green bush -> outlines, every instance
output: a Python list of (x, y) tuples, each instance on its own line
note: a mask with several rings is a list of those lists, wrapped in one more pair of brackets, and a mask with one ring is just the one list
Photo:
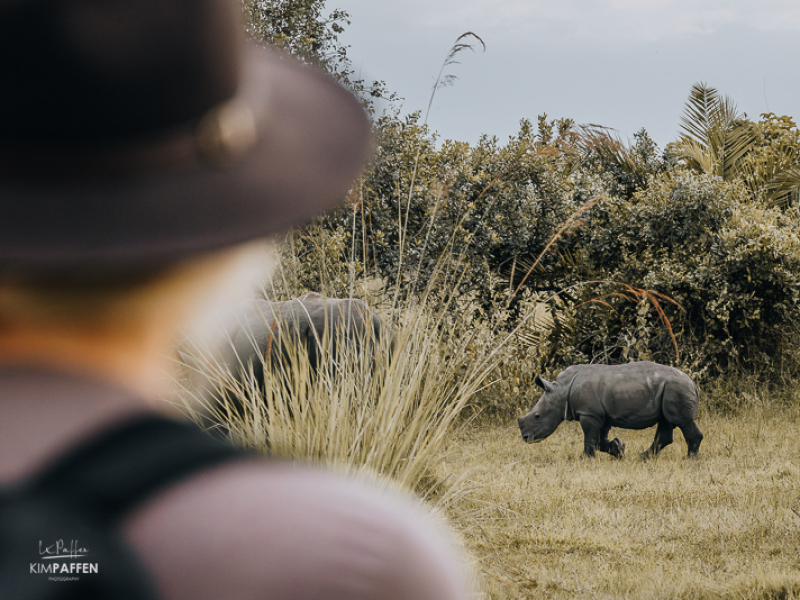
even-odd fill
[[(663, 301), (663, 309), (684, 349), (682, 360), (692, 362), (699, 370), (725, 371), (733, 367), (763, 367), (790, 353), (794, 343), (793, 326), (797, 322), (800, 278), (800, 240), (792, 220), (780, 211), (752, 203), (743, 185), (723, 182), (715, 177), (678, 173), (670, 177), (659, 177), (629, 200), (609, 197), (596, 208), (582, 241), (589, 261), (607, 280), (624, 282), (638, 288), (654, 290), (671, 297), (681, 308)], [(607, 314), (606, 330), (621, 332), (638, 318), (643, 332), (659, 323), (655, 308), (642, 317), (643, 307), (623, 303)], [(649, 345), (641, 353), (664, 357), (666, 348)], [(652, 342), (664, 346), (664, 335), (653, 338)]]
[[(520, 317), (517, 297), (507, 297), (508, 290), (516, 288), (547, 245), (555, 230), (593, 197), (604, 192), (604, 184), (597, 174), (574, 168), (574, 152), (564, 145), (571, 123), (552, 124), (542, 119), (538, 133), (524, 120), (518, 135), (501, 146), (495, 138), (483, 138), (476, 146), (447, 141), (438, 145), (435, 137), (419, 121), (418, 113), (401, 119), (387, 116), (377, 121), (378, 143), (374, 159), (343, 208), (317, 221), (313, 236), (295, 235), (293, 253), (310, 257), (319, 254), (319, 238), (326, 240), (328, 262), (349, 263), (362, 278), (378, 277), (390, 287), (397, 285), (412, 293), (431, 293), (445, 298), (454, 291), (471, 299), (474, 310), (487, 313), (502, 301), (511, 301), (511, 325)], [(567, 258), (573, 245), (571, 235), (563, 235), (558, 252), (545, 254), (538, 263), (536, 276), (526, 278), (523, 286), (533, 291), (553, 290), (574, 279), (573, 266)], [(307, 274), (308, 288), (321, 283), (312, 268)], [(552, 137), (553, 126), (558, 125), (560, 135)]]

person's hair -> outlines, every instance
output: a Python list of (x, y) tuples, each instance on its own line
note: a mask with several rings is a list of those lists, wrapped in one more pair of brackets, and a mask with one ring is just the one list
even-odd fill
[[(171, 265), (92, 274), (82, 273), (67, 273), (27, 276), (0, 276), (0, 327), (33, 325), (40, 326), (81, 327), (100, 325), (135, 323), (156, 307), (165, 303), (184, 303), (189, 312), (199, 312), (203, 319), (208, 317), (210, 312), (224, 312), (225, 304), (232, 303), (254, 286), (254, 278), (266, 276), (267, 269), (263, 244), (250, 244), (245, 246), (191, 258)], [(196, 314), (186, 315), (194, 319)]]

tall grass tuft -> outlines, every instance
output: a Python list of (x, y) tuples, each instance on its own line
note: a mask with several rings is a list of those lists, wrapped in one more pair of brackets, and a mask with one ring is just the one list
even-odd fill
[(220, 430), (235, 443), (277, 456), (314, 462), (350, 472), (370, 474), (381, 480), (389, 480), (426, 498), (445, 502), (455, 490), (445, 481), (432, 478), (432, 467), (444, 457), (445, 436), (494, 365), (491, 358), (479, 359), (474, 352), (476, 331), (455, 326), (459, 320), (450, 313), (450, 305), (428, 302), (428, 297), (384, 309), (382, 316), (394, 328), (394, 349), (388, 336), (373, 340), (369, 329), (363, 343), (356, 345), (343, 338), (344, 332), (326, 333), (320, 341), (321, 357), (317, 371), (312, 370), (305, 344), (282, 331), (279, 320), (273, 335), (282, 340), (286, 355), (255, 356), (264, 365), (264, 378), (259, 378), (244, 356), (238, 364), (224, 364), (213, 349), (191, 346), (186, 349), (196, 385), (187, 387), (187, 409), (195, 420)]
[[(425, 291), (412, 294), (408, 280), (415, 273), (405, 265), (404, 240), (408, 234), (408, 212), (398, 205), (398, 285), (385, 290), (381, 281), (371, 281), (355, 258), (356, 235), (349, 236), (352, 249), (350, 264), (332, 264), (328, 257), (330, 245), (341, 243), (321, 233), (317, 238), (312, 227), (303, 232), (318, 253), (319, 293), (364, 298), (394, 331), (394, 347), (385, 336), (356, 345), (337, 338), (342, 332), (327, 333), (319, 340), (322, 354), (317, 371), (312, 370), (304, 343), (284, 334), (285, 355), (278, 361), (275, 356), (258, 356), (265, 368), (262, 379), (245, 359), (236, 364), (225, 364), (214, 349), (190, 344), (186, 349), (190, 371), (184, 405), (194, 420), (220, 431), (236, 443), (277, 456), (319, 463), (349, 472), (366, 473), (444, 504), (457, 493), (454, 483), (433, 477), (434, 468), (445, 456), (446, 435), (500, 360), (493, 333), (485, 328), (476, 329), (460, 317), (458, 254), (450, 240)], [(303, 289), (297, 273), (309, 266), (297, 264), (289, 250), (287, 260), (263, 293), (270, 300), (285, 300), (309, 290)], [(431, 93), (431, 101), (439, 88), (453, 83), (455, 77), (445, 73), (460, 52), (473, 49), (473, 42), (484, 43), (478, 36), (469, 31), (458, 38), (447, 55)], [(416, 163), (409, 188), (409, 204), (416, 174)], [(296, 234), (289, 234), (284, 244), (293, 245)], [(375, 353), (360, 350), (375, 345)]]

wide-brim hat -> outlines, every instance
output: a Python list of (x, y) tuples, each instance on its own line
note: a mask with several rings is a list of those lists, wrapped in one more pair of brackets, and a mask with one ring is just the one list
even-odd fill
[(276, 51), (243, 40), (237, 2), (229, 0), (111, 0), (107, 2), (10, 0), (0, 10), (0, 115), (0, 273), (25, 273), (153, 266), (286, 231), (337, 205), (352, 185), (370, 152), (370, 123), (359, 101), (330, 76)]

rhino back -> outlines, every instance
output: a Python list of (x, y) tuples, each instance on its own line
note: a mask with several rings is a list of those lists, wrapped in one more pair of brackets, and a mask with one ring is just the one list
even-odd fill
[(309, 293), (301, 297), (281, 304), (280, 311), (280, 317), (294, 328), (303, 327), (301, 334), (308, 336), (317, 336), (321, 341), (327, 330), (329, 335), (340, 331), (349, 338), (352, 334), (363, 335), (365, 316), (372, 314), (366, 304), (358, 299), (347, 299), (325, 298), (318, 294)]
[[(286, 325), (284, 329), (305, 343), (313, 369), (317, 368), (320, 358), (320, 343), (326, 339), (333, 357), (337, 357), (340, 350), (339, 346), (342, 342), (348, 347), (356, 348), (359, 353), (363, 350), (362, 346), (367, 342), (374, 344), (380, 337), (381, 320), (369, 308), (365, 302), (359, 299), (346, 299), (326, 298), (318, 294), (309, 294), (284, 304), (280, 310), (280, 319)], [(368, 328), (372, 329), (370, 337), (365, 334)], [(375, 351), (370, 349), (370, 355)]]
[[(312, 370), (317, 371), (321, 358), (320, 343), (326, 338), (333, 356), (337, 356), (337, 345), (341, 342), (362, 352), (364, 343), (370, 343), (368, 356), (375, 355), (375, 345), (384, 334), (392, 341), (392, 333), (362, 300), (326, 298), (316, 293), (309, 293), (300, 297), (285, 301), (270, 302), (262, 299), (244, 302), (231, 315), (227, 328), (231, 333), (231, 343), (223, 351), (223, 364), (247, 370), (249, 363), (253, 363), (259, 377), (263, 377), (261, 361), (270, 355), (274, 361), (288, 361), (293, 348), (302, 348), (307, 354)], [(255, 356), (260, 356), (261, 360), (254, 361)], [(365, 335), (369, 328), (371, 335)]]
[(585, 413), (605, 419), (607, 423), (613, 426), (631, 429), (640, 429), (654, 426), (659, 420), (664, 419), (673, 424), (678, 425), (693, 419), (697, 410), (697, 392), (694, 384), (689, 377), (675, 368), (650, 362), (638, 362), (624, 365), (576, 365), (565, 370), (563, 375), (574, 369), (574, 381), (571, 386), (569, 401), (575, 414)]

